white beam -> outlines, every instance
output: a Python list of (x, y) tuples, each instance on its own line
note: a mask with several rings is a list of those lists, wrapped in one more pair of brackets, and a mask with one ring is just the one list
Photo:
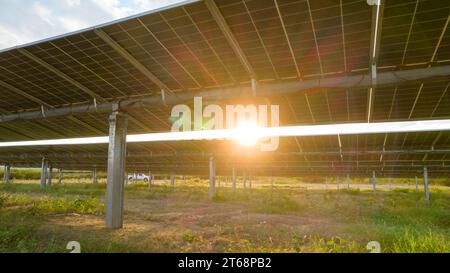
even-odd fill
[[(443, 120), (406, 121), (392, 122), (366, 123), (331, 124), (325, 125), (313, 125), (291, 126), (278, 127), (252, 128), (252, 133), (259, 138), (272, 137), (318, 136), (335, 135), (350, 135), (369, 134), (392, 133), (422, 132), (439, 131), (450, 131), (450, 118)], [(244, 134), (249, 133), (241, 129), (223, 129), (221, 130), (211, 130), (195, 131), (158, 133), (127, 135), (126, 141), (129, 143), (148, 142), (175, 141), (204, 140), (224, 139), (233, 140)], [(108, 136), (103, 136), (99, 137), (75, 138), (23, 141), (0, 142), (0, 148), (5, 147), (40, 146), (65, 145), (98, 144), (105, 144), (109, 142)]]

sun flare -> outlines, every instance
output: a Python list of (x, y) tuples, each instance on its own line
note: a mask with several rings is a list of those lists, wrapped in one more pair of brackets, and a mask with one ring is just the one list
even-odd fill
[(244, 122), (239, 123), (236, 129), (236, 133), (235, 138), (237, 142), (243, 146), (244, 146), (248, 147), (253, 146), (258, 142), (259, 138), (258, 131), (259, 128), (256, 122), (246, 121)]

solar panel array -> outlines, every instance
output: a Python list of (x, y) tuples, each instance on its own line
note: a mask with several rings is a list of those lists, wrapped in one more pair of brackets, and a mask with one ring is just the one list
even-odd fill
[[(161, 94), (161, 84), (166, 87), (167, 96), (188, 92), (249, 85), (252, 78), (204, 1), (190, 1), (174, 7), (143, 14), (128, 19), (0, 52), (0, 115), (21, 112), (56, 108), (87, 103), (111, 101)], [(369, 72), (372, 18), (372, 8), (365, 1), (347, 0), (305, 1), (298, 0), (214, 0), (217, 7), (259, 82), (278, 82), (355, 75)], [(279, 149), (273, 153), (251, 155), (231, 143), (223, 141), (149, 143), (128, 145), (128, 168), (138, 170), (206, 174), (210, 155), (215, 154), (219, 173), (228, 173), (233, 163), (261, 174), (303, 175), (330, 173), (364, 175), (374, 170), (382, 174), (408, 176), (418, 172), (423, 165), (429, 166), (431, 175), (448, 175), (450, 163), (450, 134), (446, 132), (282, 138)], [(385, 0), (377, 68), (379, 72), (396, 71), (450, 64), (450, 7), (446, 1), (420, 0)], [(245, 100), (203, 101), (220, 104), (261, 102), (280, 105), (280, 125), (367, 122), (368, 110), (368, 88), (333, 89), (317, 88), (294, 94)], [(450, 118), (450, 80), (442, 78), (384, 86), (375, 89), (370, 122)], [(61, 117), (0, 122), (0, 141), (27, 140), (108, 135), (108, 114), (90, 113)], [(56, 168), (106, 168), (107, 145), (80, 145), (82, 146), (0, 148), (0, 162), (21, 166), (39, 166), (42, 155), (46, 155)], [(170, 106), (148, 106), (129, 111), (129, 133), (164, 132), (171, 130)], [(154, 81), (108, 42), (101, 33), (129, 54), (161, 82)]]

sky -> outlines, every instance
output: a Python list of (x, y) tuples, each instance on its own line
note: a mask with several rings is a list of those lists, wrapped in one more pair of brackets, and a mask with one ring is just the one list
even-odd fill
[(0, 0), (1, 4), (0, 13), (0, 49), (7, 48), (43, 39), (89, 27), (132, 15), (183, 1), (184, 0)]

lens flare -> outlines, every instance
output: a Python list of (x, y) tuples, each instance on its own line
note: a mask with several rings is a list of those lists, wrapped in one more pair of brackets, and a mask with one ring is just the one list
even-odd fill
[(253, 146), (257, 143), (258, 143), (259, 138), (258, 131), (259, 128), (256, 122), (246, 121), (244, 122), (240, 122), (237, 127), (235, 133), (235, 138), (238, 143), (244, 146), (248, 147)]

